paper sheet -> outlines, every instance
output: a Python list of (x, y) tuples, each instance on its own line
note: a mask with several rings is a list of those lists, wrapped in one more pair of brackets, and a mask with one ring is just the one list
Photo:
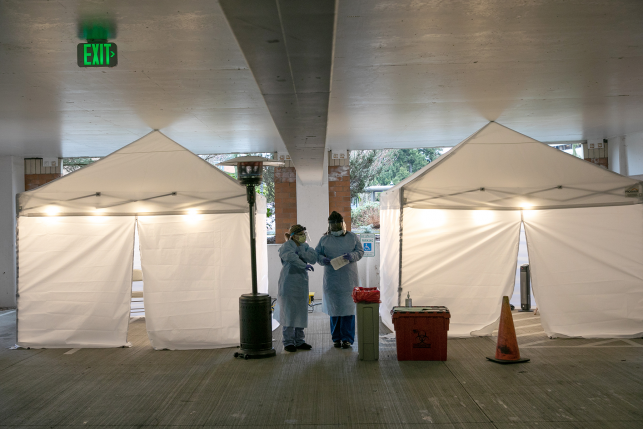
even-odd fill
[(331, 260), (331, 264), (335, 270), (338, 270), (349, 263), (349, 261), (345, 259), (342, 255)]

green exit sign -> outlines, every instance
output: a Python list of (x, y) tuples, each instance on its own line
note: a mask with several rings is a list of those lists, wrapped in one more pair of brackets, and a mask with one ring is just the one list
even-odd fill
[(87, 43), (79, 43), (77, 46), (77, 63), (79, 67), (115, 67), (118, 63), (118, 58), (117, 47), (115, 43), (101, 42), (89, 42)]

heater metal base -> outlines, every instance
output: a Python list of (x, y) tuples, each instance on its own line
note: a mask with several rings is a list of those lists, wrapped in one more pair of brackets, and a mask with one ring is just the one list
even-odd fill
[(233, 356), (247, 359), (256, 359), (276, 356), (276, 352), (273, 347), (272, 336), (271, 299), (268, 294), (257, 293), (259, 294), (244, 294), (239, 298), (240, 332), (240, 350)]
[(235, 352), (234, 355), (235, 359), (237, 357), (245, 359), (258, 359), (272, 357), (276, 356), (276, 351), (274, 348), (270, 350), (262, 351), (258, 352), (254, 350), (248, 350), (242, 349), (238, 352)]
[(515, 360), (509, 360), (497, 359), (494, 357), (486, 357), (488, 360), (496, 363), (503, 364), (526, 363), (525, 362), (530, 362), (530, 358), (522, 358)]

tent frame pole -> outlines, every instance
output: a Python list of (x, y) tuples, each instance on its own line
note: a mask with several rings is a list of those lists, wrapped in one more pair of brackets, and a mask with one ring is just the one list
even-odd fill
[(20, 267), (19, 260), (19, 218), (20, 207), (19, 206), (19, 194), (16, 194), (15, 199), (16, 219), (15, 228), (15, 250), (16, 254), (15, 263), (16, 272), (15, 270), (16, 304), (16, 324), (15, 328), (16, 342), (16, 347), (20, 339), (18, 338), (19, 332), (18, 326), (19, 324), (18, 306), (18, 302), (20, 298), (19, 279), (19, 271)]
[(402, 265), (403, 233), (403, 220), (404, 198), (404, 189), (403, 186), (400, 190), (399, 204), (400, 208), (399, 221), (399, 247), (398, 278), (398, 306), (401, 306), (402, 292), (403, 292), (402, 285)]

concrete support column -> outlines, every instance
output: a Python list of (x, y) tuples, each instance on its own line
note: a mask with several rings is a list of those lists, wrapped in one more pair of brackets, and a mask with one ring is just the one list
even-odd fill
[(329, 154), (328, 178), (329, 192), (329, 212), (336, 211), (343, 215), (347, 230), (351, 231), (351, 211), (350, 176), (349, 161), (347, 151), (331, 151)]
[(609, 170), (617, 173), (621, 174), (621, 153), (624, 148), (624, 136), (619, 136), (608, 139), (608, 166)]
[[(329, 204), (328, 175), (324, 174), (321, 183), (304, 183), (298, 176), (296, 181), (297, 199), (297, 223), (305, 226), (310, 237), (310, 241), (309, 245), (315, 248), (323, 234), (327, 231), (328, 225)], [(323, 267), (316, 265), (314, 272), (309, 273), (309, 288), (311, 292), (316, 292), (315, 299), (321, 299), (323, 291)], [(326, 170), (326, 161), (323, 169)]]
[(12, 308), (16, 306), (16, 234), (16, 208), (15, 203), (17, 194), (24, 191), (24, 162), (22, 158), (9, 156), (0, 157), (0, 308)]
[[(634, 133), (624, 136), (624, 162), (627, 169), (626, 175), (632, 176), (634, 175), (638, 176), (643, 174), (643, 132)], [(621, 174), (625, 174), (622, 171)]]
[(291, 161), (286, 161), (284, 167), (275, 167), (274, 173), (275, 187), (275, 242), (278, 244), (285, 242), (284, 233), (288, 231), (291, 225), (297, 223), (297, 200), (296, 177), (296, 171)]
[(609, 158), (610, 170), (625, 176), (634, 176), (643, 175), (643, 133), (633, 133), (627, 135), (615, 137), (609, 139)]
[(628, 152), (627, 140), (625, 136), (620, 138), (621, 142), (618, 153), (619, 166), (619, 170), (620, 174), (625, 175), (629, 175), (629, 171)]

